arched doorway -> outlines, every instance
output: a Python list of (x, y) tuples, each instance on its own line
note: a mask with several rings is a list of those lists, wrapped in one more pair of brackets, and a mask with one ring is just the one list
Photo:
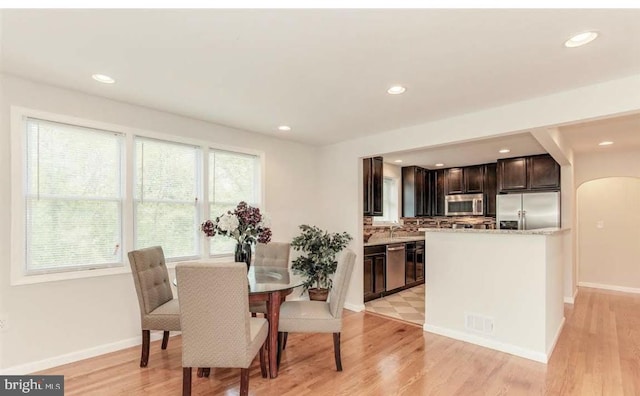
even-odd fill
[(640, 178), (630, 177), (609, 177), (586, 182), (578, 187), (576, 194), (577, 205), (578, 271), (578, 281), (580, 286), (597, 287), (625, 291), (640, 292)]

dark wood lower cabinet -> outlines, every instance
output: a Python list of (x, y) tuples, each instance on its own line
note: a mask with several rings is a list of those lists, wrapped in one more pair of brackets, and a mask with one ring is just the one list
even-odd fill
[(407, 243), (406, 252), (405, 275), (405, 288), (412, 287), (424, 283), (425, 258), (424, 249), (424, 242), (420, 241), (413, 243)]
[(385, 280), (386, 258), (386, 245), (380, 245), (378, 246), (366, 247), (364, 251), (364, 301), (369, 301), (369, 300), (381, 297), (385, 291)]

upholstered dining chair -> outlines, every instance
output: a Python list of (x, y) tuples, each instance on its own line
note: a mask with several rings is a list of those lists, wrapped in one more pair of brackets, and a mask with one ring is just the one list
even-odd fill
[(279, 329), (278, 358), (279, 362), (286, 341), (286, 337), (289, 332), (324, 333), (333, 333), (334, 351), (335, 362), (337, 371), (342, 371), (340, 348), (340, 339), (342, 324), (342, 312), (356, 257), (355, 253), (348, 248), (338, 256), (337, 270), (333, 278), (333, 286), (329, 294), (328, 302), (320, 301), (284, 301), (280, 308)]
[[(253, 265), (258, 266), (264, 266), (288, 268), (289, 264), (290, 250), (290, 243), (280, 242), (272, 242), (267, 244), (257, 243), (255, 251), (255, 260)], [(266, 302), (251, 302), (249, 308), (255, 317), (256, 313), (266, 314), (267, 311)]]
[(211, 367), (241, 368), (240, 395), (247, 395), (249, 383), (249, 367), (259, 351), (262, 377), (267, 378), (267, 363), (265, 343), (268, 332), (267, 319), (250, 317), (248, 306), (248, 285), (246, 263), (180, 263), (175, 266), (180, 298), (180, 313), (182, 336), (183, 396), (191, 395), (192, 367), (205, 367), (206, 377)]
[(180, 331), (179, 305), (178, 300), (174, 298), (162, 248), (158, 246), (128, 252), (128, 255), (139, 303), (141, 319), (142, 337), (142, 347), (140, 367), (146, 367), (148, 363), (150, 344), (150, 330), (163, 330), (163, 338), (161, 346), (163, 350), (167, 348), (170, 331)]

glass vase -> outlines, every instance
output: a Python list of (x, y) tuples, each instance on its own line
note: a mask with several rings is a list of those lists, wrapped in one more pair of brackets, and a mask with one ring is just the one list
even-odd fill
[(235, 250), (235, 262), (245, 262), (247, 266), (247, 270), (249, 270), (251, 263), (252, 253), (251, 244), (247, 243), (237, 243)]

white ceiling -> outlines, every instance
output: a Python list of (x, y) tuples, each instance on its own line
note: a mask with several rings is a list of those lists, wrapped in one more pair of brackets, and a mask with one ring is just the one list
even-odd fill
[[(640, 113), (626, 116), (595, 121), (572, 125), (559, 128), (564, 141), (573, 149), (574, 153), (588, 153), (606, 150), (611, 151), (640, 149)], [(603, 141), (613, 141), (614, 145), (602, 147), (597, 144)]]
[[(4, 10), (2, 25), (2, 71), (22, 77), (239, 128), (313, 144), (327, 144), (420, 123), (630, 75), (640, 73), (640, 10), (345, 10)], [(572, 34), (591, 29), (601, 31), (601, 38), (586, 46), (567, 50), (562, 42)], [(118, 79), (115, 85), (100, 85), (89, 78), (94, 73), (104, 73)], [(386, 89), (395, 82), (407, 85), (407, 93), (397, 96), (386, 95)], [(276, 127), (281, 124), (292, 125), (292, 132), (277, 132)]]

